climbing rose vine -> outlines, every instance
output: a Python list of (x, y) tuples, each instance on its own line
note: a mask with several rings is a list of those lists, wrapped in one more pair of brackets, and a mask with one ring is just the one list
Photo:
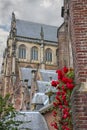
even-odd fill
[[(58, 70), (56, 72), (58, 75), (58, 80), (56, 81), (52, 81), (51, 84), (52, 86), (57, 88), (58, 91), (56, 92), (55, 101), (53, 103), (54, 107), (53, 111), (53, 115), (54, 119), (52, 123), (51, 122), (51, 126), (52, 126), (57, 130), (72, 130), (72, 126), (71, 113), (72, 115), (71, 110), (71, 104), (70, 99), (72, 91), (75, 86), (74, 81), (74, 74), (73, 69), (70, 68), (70, 69), (66, 67), (62, 68), (64, 69)], [(59, 114), (58, 112), (60, 112), (60, 116)]]

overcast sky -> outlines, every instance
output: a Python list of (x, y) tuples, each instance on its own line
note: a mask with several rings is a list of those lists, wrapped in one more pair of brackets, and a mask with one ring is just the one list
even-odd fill
[(16, 16), (17, 19), (21, 19), (34, 22), (42, 23), (52, 25), (59, 27), (62, 24), (63, 20), (61, 17), (61, 7), (63, 4), (63, 0), (0, 0), (0, 63), (2, 60), (2, 54), (4, 49), (6, 45), (6, 41), (8, 34), (8, 33), (10, 29), (11, 20), (11, 16), (12, 12), (14, 12)]

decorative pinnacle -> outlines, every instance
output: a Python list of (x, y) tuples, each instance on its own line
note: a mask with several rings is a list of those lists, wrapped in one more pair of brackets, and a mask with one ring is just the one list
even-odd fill
[(15, 21), (15, 15), (13, 11), (12, 14), (12, 21)]
[(41, 27), (41, 31), (40, 35), (42, 40), (44, 39), (44, 33), (42, 25)]

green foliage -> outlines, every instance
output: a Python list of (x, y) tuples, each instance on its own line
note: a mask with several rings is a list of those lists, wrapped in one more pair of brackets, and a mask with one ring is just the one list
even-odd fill
[(3, 98), (0, 94), (0, 130), (18, 130), (18, 126), (24, 122), (21, 121), (17, 121), (13, 119), (17, 116), (16, 115), (20, 114), (17, 112), (16, 112), (13, 106), (10, 102), (9, 99), (10, 99), (10, 95), (8, 94), (4, 97)]
[(66, 74), (67, 76), (68, 77), (74, 79), (75, 75), (74, 76), (74, 71), (70, 71)]

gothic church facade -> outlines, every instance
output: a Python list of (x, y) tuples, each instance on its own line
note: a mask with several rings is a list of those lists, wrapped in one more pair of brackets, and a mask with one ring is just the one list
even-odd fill
[[(58, 68), (57, 65), (57, 52), (58, 48), (57, 31), (57, 27), (53, 26), (36, 23), (16, 19), (14, 13), (12, 13), (12, 17), (11, 26), (10, 32), (7, 41), (7, 46), (3, 55), (2, 72), (2, 79), (3, 81), (2, 92), (1, 92), (4, 96), (6, 93), (10, 93), (11, 97), (11, 99), (10, 99), (13, 103), (15, 107), (17, 110), (24, 109), (28, 109), (29, 102), (30, 98), (30, 92), (29, 92), (31, 88), (31, 82), (32, 78), (31, 77), (31, 72), (33, 69), (36, 70), (40, 69), (44, 70), (55, 70)], [(24, 87), (27, 81), (27, 87)], [(27, 73), (28, 73), (27, 76), (25, 76), (26, 74)], [(30, 72), (29, 68), (30, 69), (32, 70)], [(40, 76), (37, 77), (40, 78)]]

